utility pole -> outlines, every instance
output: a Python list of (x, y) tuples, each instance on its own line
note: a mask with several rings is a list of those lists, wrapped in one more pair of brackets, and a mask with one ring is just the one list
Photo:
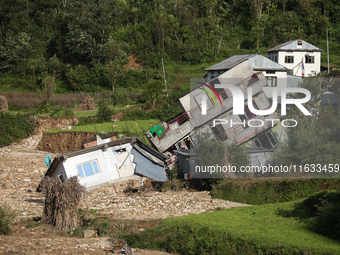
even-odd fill
[(329, 65), (329, 51), (328, 36), (328, 28), (326, 29), (327, 39), (327, 54), (328, 68), (328, 74), (330, 72)]
[(168, 96), (167, 85), (165, 73), (164, 64), (163, 59), (162, 57), (162, 61), (163, 71), (164, 77), (166, 92), (168, 98)]

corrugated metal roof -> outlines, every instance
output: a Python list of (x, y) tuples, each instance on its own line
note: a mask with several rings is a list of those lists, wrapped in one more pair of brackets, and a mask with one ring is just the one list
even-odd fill
[[(299, 39), (295, 40), (294, 40), (286, 42), (270, 49), (264, 52), (281, 51), (313, 51), (322, 52), (323, 50), (303, 40)], [(298, 41), (302, 40), (302, 45), (298, 45)]]
[(248, 60), (253, 70), (258, 71), (287, 71), (289, 70), (285, 67), (273, 61), (268, 58), (261, 55), (255, 55), (255, 56), (251, 58)]
[(252, 57), (256, 56), (256, 54), (250, 54), (248, 55), (235, 55), (206, 69), (205, 70), (205, 71), (218, 70), (228, 70), (248, 59)]
[(258, 71), (268, 70), (279, 71), (287, 71), (288, 69), (281, 65), (269, 59), (268, 58), (258, 54), (253, 54), (249, 55), (235, 55), (225, 60), (206, 69), (204, 70), (206, 71), (221, 70), (228, 70), (245, 61), (248, 60), (253, 70)]

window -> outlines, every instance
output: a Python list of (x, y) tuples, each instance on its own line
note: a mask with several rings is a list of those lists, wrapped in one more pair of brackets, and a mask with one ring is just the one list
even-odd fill
[(271, 143), (271, 144), (274, 148), (278, 143), (273, 134), (271, 131), (267, 132), (266, 135), (267, 137)]
[(220, 124), (216, 124), (218, 125), (214, 125), (216, 126), (211, 128), (215, 135), (218, 140), (223, 141), (228, 139), (228, 138), (224, 129), (222, 125)]
[(120, 148), (122, 149), (113, 150), (113, 154), (119, 154), (125, 152), (126, 152), (126, 148)]
[(277, 57), (276, 55), (275, 58), (274, 62), (278, 63), (276, 62), (278, 62)]
[(306, 56), (305, 57), (305, 63), (310, 63), (314, 64), (314, 56), (310, 56), (308, 55)]
[(275, 71), (266, 71), (266, 74), (275, 74)]
[(272, 132), (273, 131), (269, 131), (259, 136), (253, 140), (253, 143), (255, 147), (273, 148), (274, 147), (279, 144), (278, 143), (278, 142), (274, 136)]
[(64, 179), (62, 174), (59, 174), (58, 177), (63, 183), (64, 181)]
[(297, 44), (298, 46), (302, 46), (302, 40), (298, 40)]
[(277, 85), (277, 77), (265, 77), (267, 78), (267, 82), (269, 87), (276, 87)]
[(294, 63), (294, 56), (285, 56), (285, 63)]
[(97, 161), (95, 160), (88, 162), (78, 165), (77, 166), (78, 173), (80, 178), (89, 177), (87, 176), (92, 176), (92, 175), (100, 173), (100, 171), (98, 167)]
[(262, 147), (262, 145), (259, 140), (260, 139), (255, 138), (253, 141), (253, 142), (256, 148), (257, 147)]

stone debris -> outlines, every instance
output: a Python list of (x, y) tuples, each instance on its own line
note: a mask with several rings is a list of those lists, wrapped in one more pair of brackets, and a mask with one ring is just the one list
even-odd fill
[[(47, 236), (43, 234), (36, 236), (30, 234), (31, 230), (26, 230), (25, 235), (21, 236), (0, 236), (0, 254), (23, 254), (27, 255), (44, 254), (81, 254), (102, 255), (113, 254), (115, 246), (112, 243), (107, 237), (91, 238), (83, 239), (85, 238), (79, 238), (59, 236)], [(131, 253), (115, 253), (118, 254), (125, 254), (148, 255), (171, 255), (165, 252), (144, 250), (144, 249), (131, 248), (126, 247), (131, 250)]]
[[(97, 209), (102, 214), (111, 215), (119, 219), (160, 219), (201, 213), (213, 210), (217, 208), (229, 208), (246, 205), (218, 199), (212, 199), (208, 192), (170, 191), (166, 192), (148, 191), (126, 194), (122, 192), (130, 186), (132, 181), (128, 179), (124, 179), (120, 182), (107, 184), (96, 190), (88, 191), (86, 196), (81, 200), (80, 207), (87, 210), (93, 210)], [(19, 144), (15, 143), (6, 147), (0, 148), (0, 205), (8, 205), (20, 212), (18, 219), (25, 218), (39, 217), (42, 216), (44, 196), (40, 193), (35, 191), (48, 168), (44, 164), (44, 160), (47, 152), (40, 151), (36, 150), (36, 146), (40, 143), (41, 135), (37, 135), (24, 140)], [(133, 189), (138, 188), (142, 177), (134, 176)], [(56, 155), (51, 154), (53, 159)], [(29, 190), (33, 192), (26, 192)]]
[(97, 232), (94, 230), (85, 230), (84, 233), (84, 238), (89, 238), (97, 235)]
[(246, 206), (243, 204), (217, 199), (212, 199), (208, 191), (199, 192), (179, 191), (176, 192), (172, 191), (163, 192), (151, 191), (147, 192), (126, 194), (122, 193), (115, 194), (113, 190), (106, 188), (102, 190), (97, 190), (91, 193), (84, 199), (82, 201), (80, 205), (83, 209), (90, 210), (99, 210), (102, 214), (111, 216), (118, 219), (136, 219), (140, 220), (151, 219), (162, 219), (172, 217), (176, 217), (212, 211), (217, 208), (224, 209), (241, 206)]
[[(79, 207), (85, 210), (92, 210), (97, 209), (100, 215), (112, 217), (118, 219), (134, 219), (139, 220), (168, 218), (214, 211), (216, 209), (229, 208), (247, 205), (218, 199), (212, 199), (207, 191), (199, 192), (175, 191), (160, 192), (145, 188), (144, 190), (133, 193), (140, 185), (142, 179), (147, 179), (135, 175), (133, 178), (106, 184), (95, 190), (89, 190), (82, 199)], [(48, 168), (43, 164), (47, 152), (36, 150), (42, 136), (36, 135), (21, 141), (0, 149), (0, 206), (6, 205), (18, 211), (19, 215), (15, 220), (19, 221), (28, 218), (41, 217), (43, 211), (44, 201), (43, 195), (35, 191)], [(47, 235), (42, 228), (23, 228), (21, 234), (13, 236), (0, 236), (0, 254), (105, 254), (114, 252), (118, 254), (134, 254), (165, 255), (169, 253), (130, 248), (122, 241), (113, 242), (104, 237), (98, 238), (95, 231), (86, 231), (86, 238), (71, 238), (54, 234)], [(50, 152), (52, 159), (57, 155)], [(147, 180), (147, 184), (151, 185), (151, 181)], [(86, 215), (90, 219), (93, 215)], [(127, 189), (132, 191), (126, 193)]]

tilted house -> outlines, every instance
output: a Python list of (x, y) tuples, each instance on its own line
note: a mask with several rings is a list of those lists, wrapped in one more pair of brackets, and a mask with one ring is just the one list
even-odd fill
[(268, 58), (277, 63), (293, 71), (291, 75), (304, 77), (313, 76), (317, 75), (320, 71), (321, 63), (321, 53), (323, 50), (301, 39), (289, 41), (279, 45), (266, 51), (268, 54)]
[[(213, 87), (219, 94), (222, 104), (213, 104), (211, 96), (207, 94), (207, 115), (202, 115), (200, 98), (202, 98), (202, 93), (207, 93), (202, 90), (203, 84), (179, 99), (179, 104), (183, 112), (182, 114), (163, 123), (157, 127), (159, 132), (152, 132), (148, 131), (146, 134), (150, 141), (159, 151), (163, 152), (167, 151), (171, 152), (177, 149), (187, 149), (187, 141), (189, 137), (198, 132), (211, 132), (219, 139), (223, 141), (227, 144), (231, 144), (235, 142), (240, 143), (255, 139), (255, 137), (264, 133), (270, 147), (275, 147), (279, 142), (280, 137), (270, 131), (273, 126), (280, 125), (277, 114), (275, 112), (267, 116), (256, 116), (249, 111), (247, 104), (247, 89), (251, 86), (253, 104), (258, 110), (269, 109), (271, 106), (268, 99), (263, 91), (263, 87), (267, 84), (267, 80), (262, 72), (254, 72), (248, 60), (239, 64), (206, 83)], [(228, 89), (221, 89), (215, 88), (215, 84), (223, 84), (226, 82), (240, 88), (243, 93), (245, 99), (244, 103), (245, 111), (245, 115), (233, 115), (233, 97), (231, 93)], [(230, 127), (230, 124), (219, 124), (213, 127), (213, 119), (223, 119), (237, 123), (254, 119), (264, 123), (262, 127), (253, 127), (241, 124)], [(265, 119), (275, 119), (272, 124), (264, 120)], [(211, 94), (217, 102), (218, 100), (217, 95)], [(260, 147), (260, 143), (254, 143), (253, 146)]]
[(163, 182), (167, 180), (165, 169), (166, 164), (165, 162), (166, 158), (161, 154), (146, 144), (138, 138), (122, 138), (124, 139), (115, 140), (105, 143), (55, 157), (51, 165), (44, 176), (59, 178), (63, 181), (73, 176), (78, 176), (80, 184), (88, 188), (93, 188), (97, 186), (108, 182), (131, 177), (136, 174), (150, 178), (156, 181)]
[(266, 78), (268, 82), (263, 85), (263, 90), (267, 97), (272, 98), (272, 88), (277, 88), (278, 97), (281, 93), (281, 88), (287, 87), (287, 74), (290, 70), (282, 65), (275, 62), (268, 58), (258, 54), (249, 54), (247, 55), (235, 55), (216, 64), (212, 66), (205, 69), (207, 72), (206, 76), (204, 77), (206, 81), (208, 81), (229, 70), (246, 61), (248, 61), (254, 72), (262, 72)]

